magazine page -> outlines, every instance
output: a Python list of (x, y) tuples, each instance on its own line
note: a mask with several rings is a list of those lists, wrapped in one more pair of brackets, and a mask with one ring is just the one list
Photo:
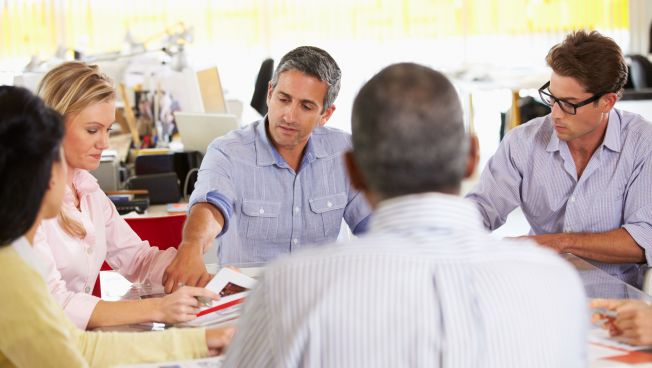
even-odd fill
[(256, 280), (244, 274), (229, 268), (222, 268), (205, 287), (218, 295), (222, 298), (215, 301), (210, 301), (208, 305), (201, 307), (200, 312), (197, 314), (198, 318), (194, 320), (180, 324), (178, 326), (187, 326), (191, 327), (204, 326), (212, 326), (226, 324), (233, 321), (239, 317), (242, 304), (248, 294), (249, 290), (255, 286)]

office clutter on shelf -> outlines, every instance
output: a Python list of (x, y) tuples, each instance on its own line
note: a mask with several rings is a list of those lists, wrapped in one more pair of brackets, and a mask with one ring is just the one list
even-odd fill
[(150, 203), (149, 198), (149, 194), (147, 190), (122, 190), (120, 191), (107, 191), (107, 195), (114, 204), (119, 214), (123, 215), (132, 212), (143, 214), (148, 208)]

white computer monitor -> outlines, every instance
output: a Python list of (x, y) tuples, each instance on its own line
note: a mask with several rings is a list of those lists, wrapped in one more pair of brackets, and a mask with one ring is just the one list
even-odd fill
[(180, 112), (174, 112), (175, 120), (185, 151), (189, 151), (193, 150), (205, 153), (208, 146), (214, 139), (222, 136), (233, 130), (238, 129), (239, 125), (237, 119), (234, 115), (230, 114), (202, 113)]

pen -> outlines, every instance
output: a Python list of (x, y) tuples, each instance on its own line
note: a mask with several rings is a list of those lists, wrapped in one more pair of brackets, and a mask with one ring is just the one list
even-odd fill
[(197, 299), (200, 304), (200, 306), (210, 306), (212, 303), (211, 299), (208, 298), (203, 296), (196, 296), (195, 298)]
[(592, 308), (592, 314), (597, 314), (601, 315), (605, 317), (612, 318), (616, 318), (618, 314), (616, 311), (610, 310), (606, 308)]

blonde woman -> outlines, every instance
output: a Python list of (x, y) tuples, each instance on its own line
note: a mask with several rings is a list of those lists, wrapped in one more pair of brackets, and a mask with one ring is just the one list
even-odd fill
[(47, 266), (47, 281), (50, 291), (72, 321), (82, 329), (153, 321), (171, 323), (187, 321), (194, 318), (199, 306), (195, 296), (218, 298), (216, 294), (202, 288), (184, 287), (167, 296), (136, 301), (103, 301), (91, 294), (102, 264), (105, 260), (114, 269), (133, 282), (147, 280), (160, 285), (163, 272), (177, 253), (175, 249), (159, 250), (141, 239), (118, 214), (114, 205), (101, 190), (95, 179), (88, 171), (98, 168), (102, 151), (107, 148), (110, 128), (115, 120), (115, 91), (110, 80), (94, 66), (79, 62), (67, 62), (56, 67), (45, 75), (39, 86), (39, 94), (48, 105), (64, 117), (65, 133), (63, 144), (68, 169), (66, 190), (62, 209), (57, 218), (44, 221), (35, 236), (35, 248)]
[(230, 340), (232, 330), (216, 329), (171, 329), (159, 332), (135, 333), (109, 333), (81, 331), (72, 324), (49, 293), (43, 278), (45, 271), (32, 246), (39, 221), (57, 216), (65, 192), (67, 177), (65, 159), (60, 150), (60, 145), (63, 134), (63, 124), (59, 115), (44, 105), (42, 101), (25, 89), (0, 85), (0, 178), (0, 200), (3, 204), (0, 214), (0, 297), (2, 303), (0, 318), (0, 367), (88, 367), (104, 367), (122, 364), (197, 358), (219, 352)]

